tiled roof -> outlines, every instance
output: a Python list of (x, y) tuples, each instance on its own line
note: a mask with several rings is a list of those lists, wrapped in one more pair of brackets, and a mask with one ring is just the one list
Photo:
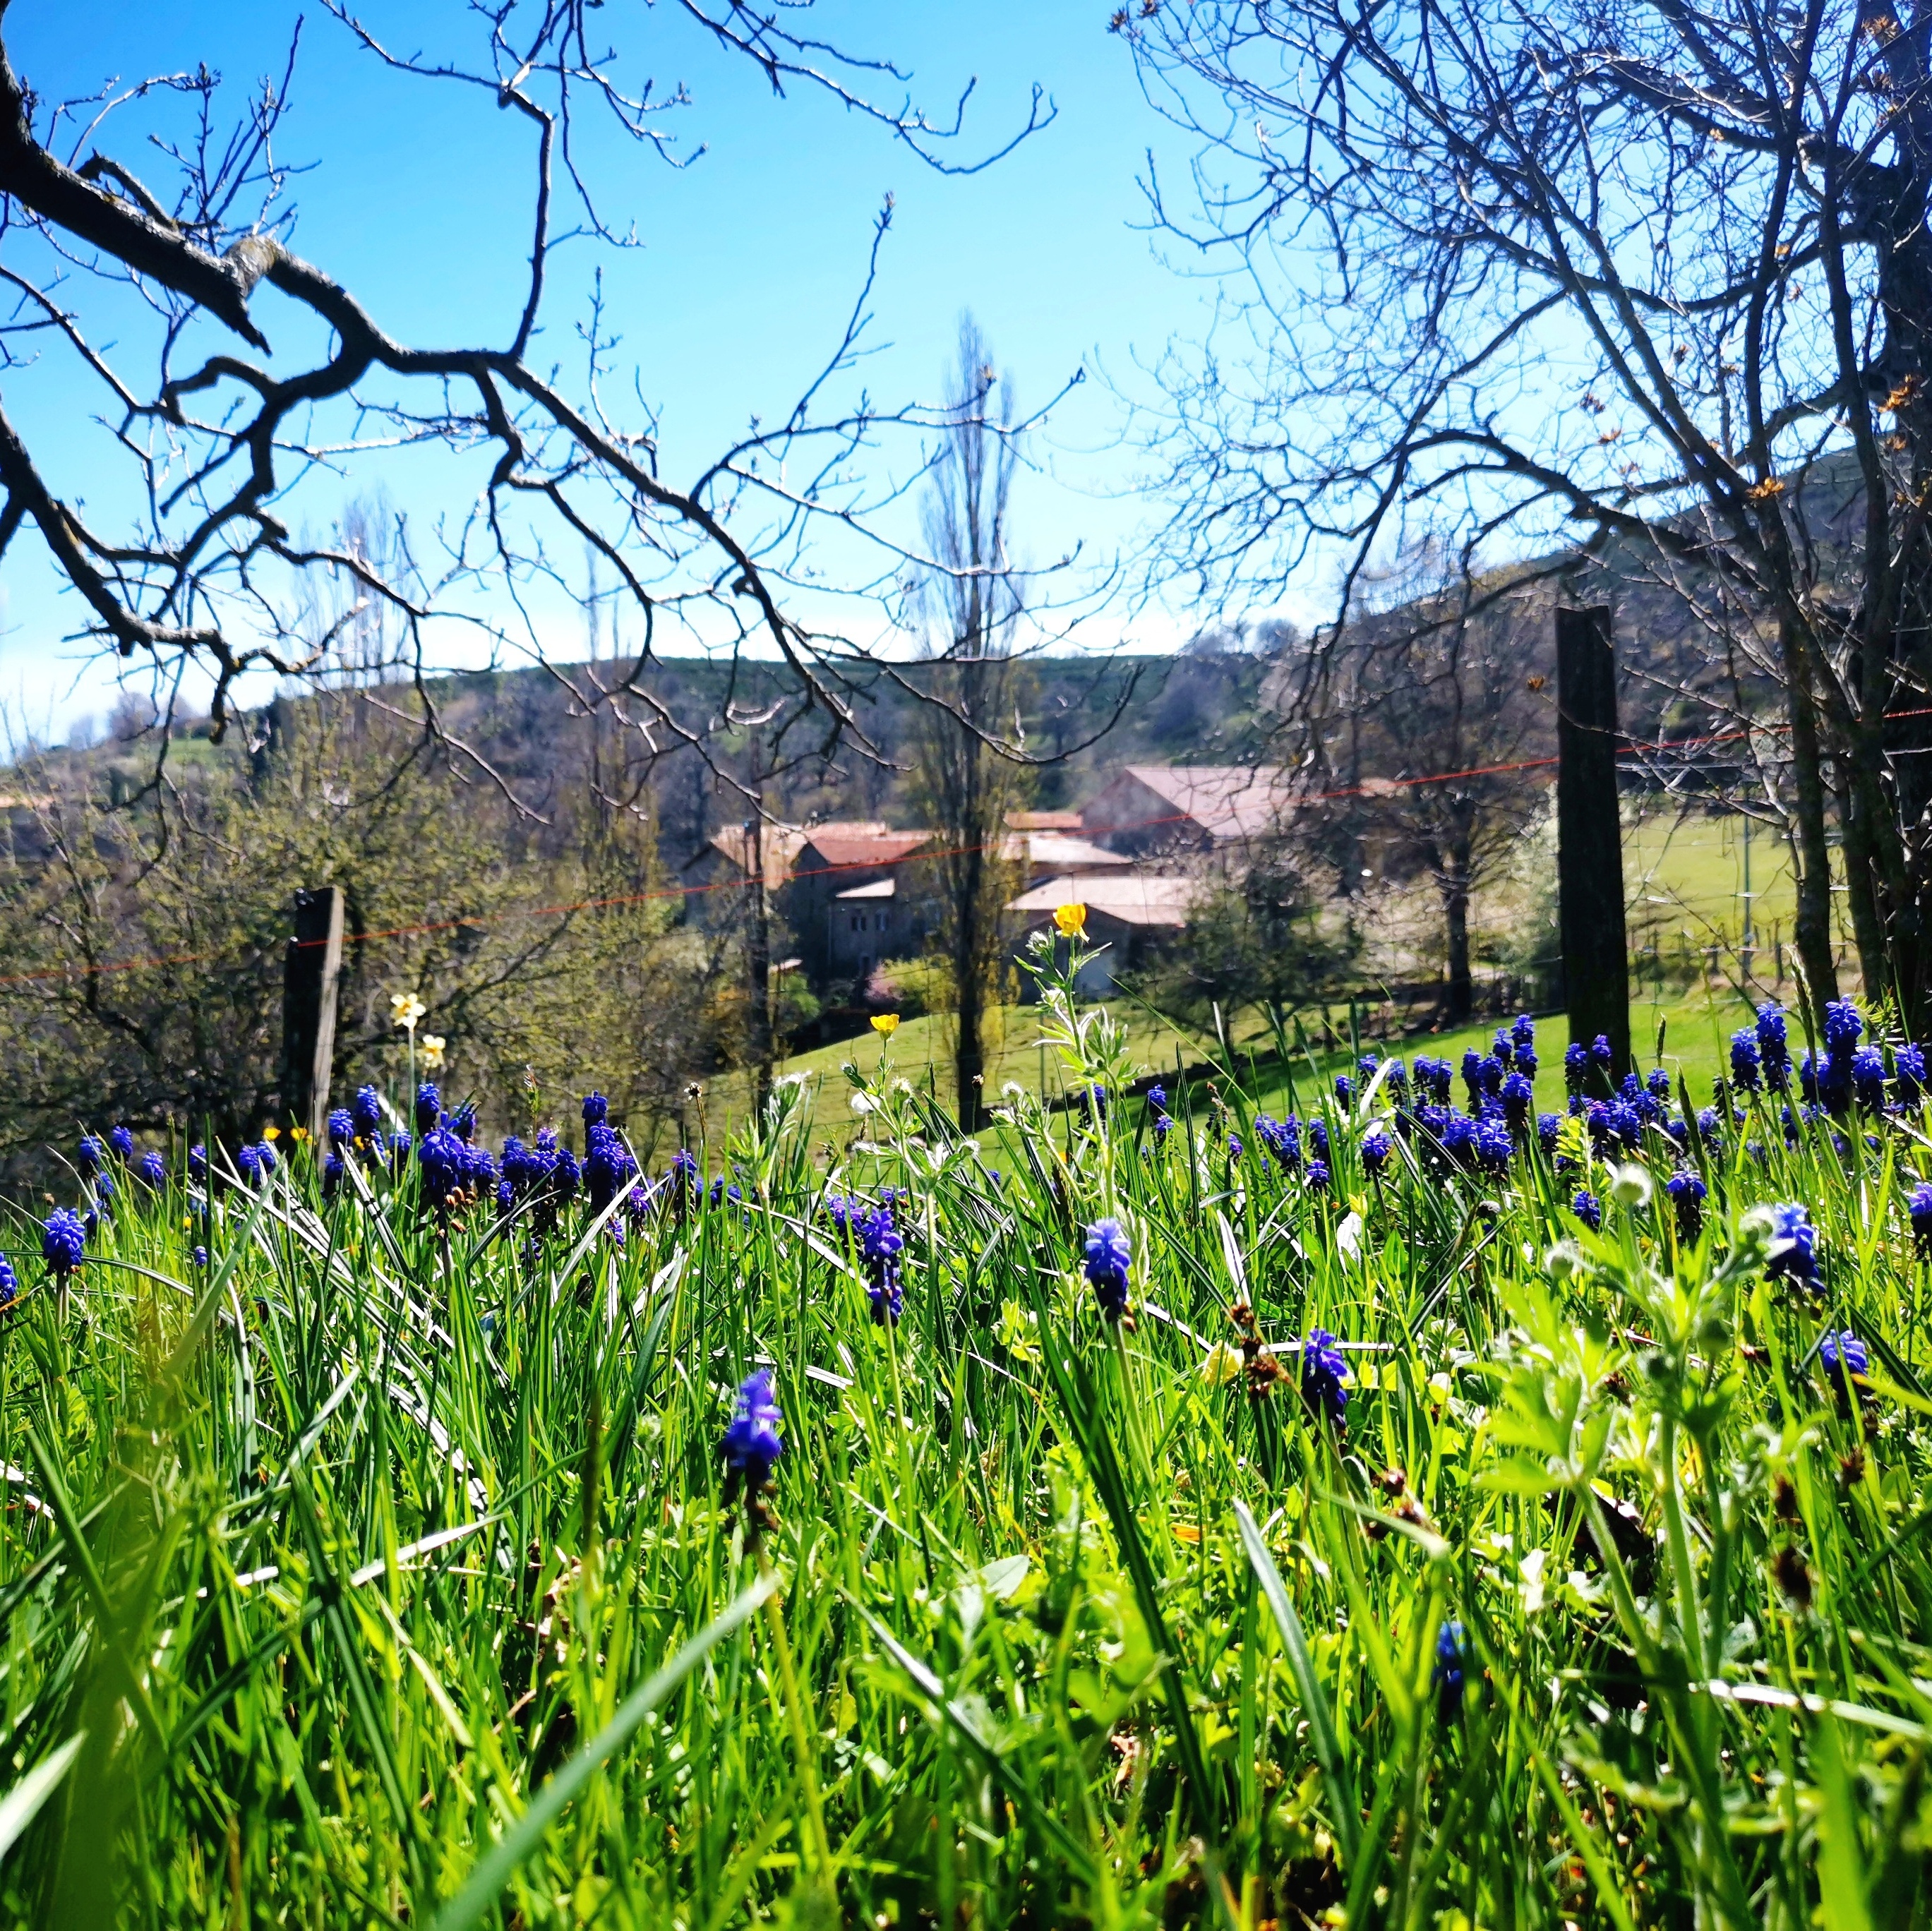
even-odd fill
[[(795, 826), (768, 824), (764, 827), (761, 843), (766, 889), (775, 889), (784, 883), (805, 841), (805, 832)], [(748, 836), (742, 825), (722, 828), (708, 840), (708, 848), (717, 851), (742, 874), (748, 874), (751, 867)]]
[(892, 830), (878, 823), (828, 822), (809, 829), (803, 835), (803, 844), (810, 853), (796, 868), (802, 874), (824, 868), (868, 868), (893, 864), (911, 856), (930, 843), (934, 835), (926, 830)]
[[(1217, 839), (1228, 840), (1260, 835), (1276, 829), (1281, 814), (1294, 801), (1297, 790), (1292, 774), (1281, 767), (1130, 765), (1123, 771), (1172, 808), (1178, 830), (1189, 820)], [(1088, 822), (1083, 817), (1084, 828), (1094, 833), (1135, 830), (1141, 827)], [(1158, 832), (1159, 825), (1144, 828)]]
[(1178, 927), (1186, 924), (1189, 910), (1200, 889), (1199, 881), (1189, 877), (1128, 873), (1112, 875), (1061, 876), (1045, 881), (1010, 902), (1006, 911), (1022, 916), (1047, 914), (1063, 906), (1079, 903), (1132, 925)]
[(1125, 854), (1109, 851), (1087, 839), (1058, 831), (1028, 831), (1010, 833), (1001, 842), (1001, 856), (1010, 861), (1024, 862), (1036, 868), (1062, 873), (1119, 869), (1130, 866), (1134, 861)]

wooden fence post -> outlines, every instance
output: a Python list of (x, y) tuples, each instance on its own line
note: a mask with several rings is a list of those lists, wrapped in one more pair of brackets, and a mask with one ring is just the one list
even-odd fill
[(1559, 919), (1570, 1036), (1588, 1048), (1599, 1035), (1607, 1036), (1612, 1055), (1610, 1072), (1613, 1082), (1631, 1069), (1628, 968), (1617, 776), (1616, 698), (1610, 609), (1599, 605), (1556, 610)]
[(280, 1092), (289, 1125), (305, 1128), (319, 1147), (326, 1138), (344, 931), (344, 895), (332, 885), (295, 894), (294, 928), (285, 958), (284, 1051)]

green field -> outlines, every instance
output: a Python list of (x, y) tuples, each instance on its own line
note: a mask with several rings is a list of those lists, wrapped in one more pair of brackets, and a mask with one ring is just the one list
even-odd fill
[[(358, 1141), (325, 1179), (311, 1147), (214, 1154), (206, 1179), (178, 1147), (74, 1150), (87, 1219), (8, 1215), (0, 1338), (1, 1909), (8, 1923), (82, 1927), (1710, 1927), (1867, 1931), (1927, 1924), (1932, 1819), (1932, 1271), (1912, 1210), (1929, 1145), (1923, 1098), (1895, 1083), (1871, 1111), (1781, 1131), (1776, 1099), (1679, 1150), (1658, 1120), (1615, 1149), (1478, 1135), (1468, 1150), (1309, 1097), (1298, 1149), (1270, 1141), (1232, 1075), (1214, 1126), (1158, 1138), (1143, 1108), (1048, 1117), (1023, 1099), (982, 1147), (960, 1138), (895, 1054), (838, 1092), (864, 1144), (827, 1162), (808, 1087), (784, 1086), (756, 1126), (692, 1150), (720, 1191), (626, 1170), (620, 1139), (562, 1121), (586, 1166), (506, 1147), (503, 1172), (434, 1115), (406, 1161)], [(1058, 984), (1043, 1008), (1057, 1084), (1122, 1088), (1139, 1048)], [(1540, 1103), (1561, 1103), (1550, 1040)]]

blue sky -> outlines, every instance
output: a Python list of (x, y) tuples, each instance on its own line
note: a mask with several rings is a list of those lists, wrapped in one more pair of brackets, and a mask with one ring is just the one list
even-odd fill
[[(1022, 539), (1036, 559), (1082, 544), (1096, 559), (1132, 553), (1155, 507), (1138, 498), (1122, 397), (1155, 399), (1141, 367), (1174, 335), (1201, 333), (1214, 286), (1147, 231), (1137, 178), (1151, 142), (1170, 169), (1185, 158), (1141, 98), (1126, 48), (1107, 32), (1106, 5), (1024, 0), (827, 0), (808, 17), (814, 32), (910, 70), (910, 94), (938, 118), (976, 74), (964, 147), (983, 152), (1024, 121), (1035, 82), (1058, 109), (1054, 123), (983, 174), (943, 178), (864, 120), (805, 87), (777, 101), (754, 71), (713, 47), (667, 3), (646, 10), (628, 2), (600, 16), (662, 93), (682, 82), (692, 101), (661, 123), (691, 164), (676, 171), (600, 129), (588, 134), (583, 159), (607, 209), (642, 245), (620, 256), (580, 244), (554, 260), (548, 347), (566, 358), (596, 265), (622, 340), (614, 388), (662, 409), (666, 472), (676, 481), (756, 413), (781, 415), (836, 337), (858, 285), (874, 214), (889, 193), (896, 207), (875, 297), (865, 383), (876, 399), (935, 395), (961, 310), (970, 306), (1030, 405), (1084, 367), (1090, 377), (1056, 412), (1035, 451), (1042, 470), (1023, 486)], [(137, 7), (109, 0), (86, 10), (18, 5), (7, 21), (15, 64), (45, 98), (209, 61), (238, 90), (280, 63), (298, 12), (308, 12), (284, 156), (316, 166), (296, 184), (296, 249), (348, 283), (392, 333), (415, 343), (506, 339), (513, 330), (527, 235), (528, 140), (484, 92), (386, 74), (326, 13), (270, 1)], [(61, 635), (78, 627), (72, 598), (56, 596), (37, 540), (25, 537), (0, 568), (0, 697), (34, 730), (60, 736), (71, 719), (112, 703), (111, 673)], [(99, 404), (73, 365), (50, 352), (40, 366), (0, 374), (8, 407), (64, 487), (83, 495), (94, 473), (73, 424)], [(308, 486), (296, 514), (326, 523), (352, 488), (379, 487), (416, 520), (462, 505), (474, 487), (448, 464), (364, 458), (353, 482)], [(392, 47), (470, 52), (472, 32), (457, 6), (373, 0), (360, 16)], [(1120, 598), (1088, 618), (1080, 635), (1089, 647), (1172, 646), (1190, 618)], [(141, 142), (138, 109), (111, 121), (100, 145), (158, 181), (166, 168)], [(538, 613), (545, 646), (561, 657), (580, 654), (582, 621), (562, 605)], [(272, 337), (274, 298), (256, 301)]]

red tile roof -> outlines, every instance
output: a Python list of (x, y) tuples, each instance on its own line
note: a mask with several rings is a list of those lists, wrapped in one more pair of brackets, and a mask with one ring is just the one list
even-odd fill
[(795, 872), (802, 876), (828, 868), (867, 868), (896, 864), (932, 844), (934, 835), (928, 830), (893, 830), (879, 823), (828, 822), (806, 830)]

